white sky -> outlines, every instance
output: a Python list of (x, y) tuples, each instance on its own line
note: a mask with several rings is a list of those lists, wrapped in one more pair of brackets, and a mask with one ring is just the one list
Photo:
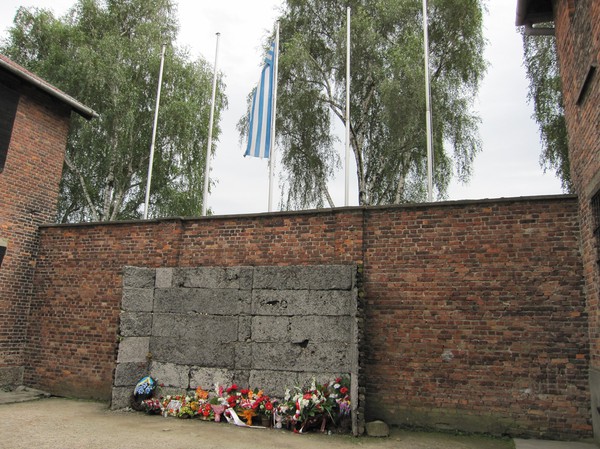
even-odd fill
[[(203, 56), (212, 66), (215, 57), (216, 31), (221, 33), (219, 48), (218, 69), (225, 77), (229, 107), (222, 117), (221, 126), (222, 132), (217, 145), (217, 155), (211, 163), (211, 178), (218, 181), (207, 203), (216, 215), (263, 212), (267, 211), (268, 171), (266, 160), (243, 157), (243, 149), (235, 125), (246, 109), (246, 97), (258, 79), (261, 64), (261, 44), (277, 15), (277, 8), (282, 4), (282, 0), (223, 0), (217, 1), (179, 0), (180, 44), (188, 47), (193, 57)], [(522, 41), (514, 25), (517, 0), (489, 0), (484, 32), (488, 43), (485, 56), (490, 65), (475, 105), (481, 116), (480, 132), (483, 142), (483, 151), (476, 157), (470, 182), (466, 186), (454, 181), (449, 188), (449, 200), (554, 194), (562, 193), (560, 183), (553, 172), (544, 173), (539, 164), (540, 142), (537, 124), (531, 119), (532, 107), (526, 102), (527, 82), (522, 64)], [(0, 0), (0, 38), (4, 38), (19, 5), (49, 8), (59, 17), (73, 4), (75, 0)], [(344, 174), (343, 169), (329, 186), (336, 207), (344, 204)], [(356, 171), (354, 164), (351, 169), (350, 205), (357, 205)], [(339, 145), (340, 156), (343, 161), (343, 130)], [(279, 190), (276, 186), (274, 206), (276, 210)]]

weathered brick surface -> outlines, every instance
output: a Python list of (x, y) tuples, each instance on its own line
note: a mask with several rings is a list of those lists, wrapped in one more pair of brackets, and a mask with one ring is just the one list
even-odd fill
[(31, 89), (23, 87), (18, 107), (5, 166), (0, 176), (0, 238), (8, 241), (8, 248), (0, 269), (0, 369), (5, 375), (0, 377), (0, 385), (7, 383), (21, 383), (22, 366), (25, 362), (24, 352), (27, 341), (27, 317), (32, 296), (32, 285), (39, 237), (38, 228), (40, 224), (54, 221), (56, 205), (69, 124), (70, 110)]
[(589, 433), (587, 378), (588, 349), (575, 200), (565, 199), (552, 202), (522, 202), (391, 210), (385, 213), (367, 211), (367, 227), (365, 231), (366, 359), (367, 415), (394, 424), (406, 422), (443, 426), (466, 426), (470, 417), (483, 417), (465, 429), (503, 433), (555, 436), (565, 433)]
[[(590, 402), (587, 382), (589, 357), (576, 202), (574, 196), (451, 203), (423, 206), (394, 207), (233, 217), (97, 225), (43, 226), (30, 331), (31, 340), (30, 365), (25, 374), (30, 384), (56, 392), (110, 399), (124, 266), (169, 267), (214, 267), (364, 264), (365, 330), (362, 356), (368, 419), (383, 418), (393, 424), (420, 424), (538, 436), (577, 437), (590, 434)], [(305, 348), (298, 344), (278, 347), (265, 332), (263, 342), (254, 342), (249, 353), (239, 345), (223, 343), (217, 353), (200, 338), (192, 347), (181, 347), (175, 337), (163, 337), (149, 351), (158, 358), (161, 353), (179, 357), (177, 364), (225, 369), (242, 385), (261, 376), (259, 371), (276, 369), (271, 366), (251, 369), (249, 362), (271, 352), (284, 363), (293, 363), (307, 349), (319, 352), (318, 344)], [(294, 313), (265, 308), (273, 298), (252, 298), (252, 313), (258, 316), (243, 325), (248, 333), (270, 316), (292, 318)], [(334, 311), (347, 304), (338, 297), (327, 299), (326, 290), (314, 302)], [(322, 353), (323, 365), (315, 366), (315, 374), (328, 362), (341, 363), (334, 355)], [(309, 299), (303, 297), (290, 306), (308, 304)], [(173, 269), (171, 286), (177, 287), (176, 275)]]
[[(596, 0), (559, 0), (554, 3), (556, 37), (560, 70), (563, 86), (565, 117), (568, 132), (570, 168), (574, 189), (579, 198), (579, 208), (581, 232), (581, 248), (584, 270), (585, 285), (589, 323), (591, 369), (594, 371), (590, 377), (590, 384), (594, 398), (600, 397), (600, 314), (599, 305), (600, 289), (599, 250), (593, 234), (594, 226), (600, 225), (593, 218), (590, 203), (592, 197), (600, 191), (600, 39), (600, 3)], [(596, 439), (600, 443), (600, 414), (596, 411), (600, 404), (599, 400), (593, 399), (592, 406)], [(584, 83), (594, 65), (595, 71), (584, 93)]]

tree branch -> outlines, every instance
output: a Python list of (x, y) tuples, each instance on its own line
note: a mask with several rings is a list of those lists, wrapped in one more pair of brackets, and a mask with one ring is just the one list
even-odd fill
[(95, 207), (93, 203), (89, 194), (85, 181), (81, 172), (70, 159), (66, 153), (65, 156), (65, 162), (67, 166), (71, 171), (77, 175), (79, 183), (83, 190), (86, 201), (90, 209), (92, 221), (100, 221)]

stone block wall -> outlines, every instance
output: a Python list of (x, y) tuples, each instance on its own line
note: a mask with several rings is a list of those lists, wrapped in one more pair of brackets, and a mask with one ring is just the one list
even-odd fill
[(135, 384), (143, 375), (150, 375), (165, 385), (166, 390), (180, 393), (200, 386), (205, 389), (212, 389), (215, 383), (225, 386), (236, 383), (245, 387), (262, 388), (268, 394), (282, 398), (286, 388), (308, 385), (314, 377), (322, 383), (343, 374), (358, 374), (358, 350), (356, 265), (326, 265), (320, 266), (264, 267), (126, 268), (124, 272), (120, 324), (120, 339), (113, 391), (112, 408), (127, 406)]

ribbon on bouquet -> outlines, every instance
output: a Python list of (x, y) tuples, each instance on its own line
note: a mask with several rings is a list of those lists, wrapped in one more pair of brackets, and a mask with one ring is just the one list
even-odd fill
[(233, 408), (228, 408), (223, 413), (226, 419), (229, 424), (233, 424), (240, 427), (259, 428), (265, 429), (264, 428), (266, 427), (260, 426), (249, 426), (241, 420)]

